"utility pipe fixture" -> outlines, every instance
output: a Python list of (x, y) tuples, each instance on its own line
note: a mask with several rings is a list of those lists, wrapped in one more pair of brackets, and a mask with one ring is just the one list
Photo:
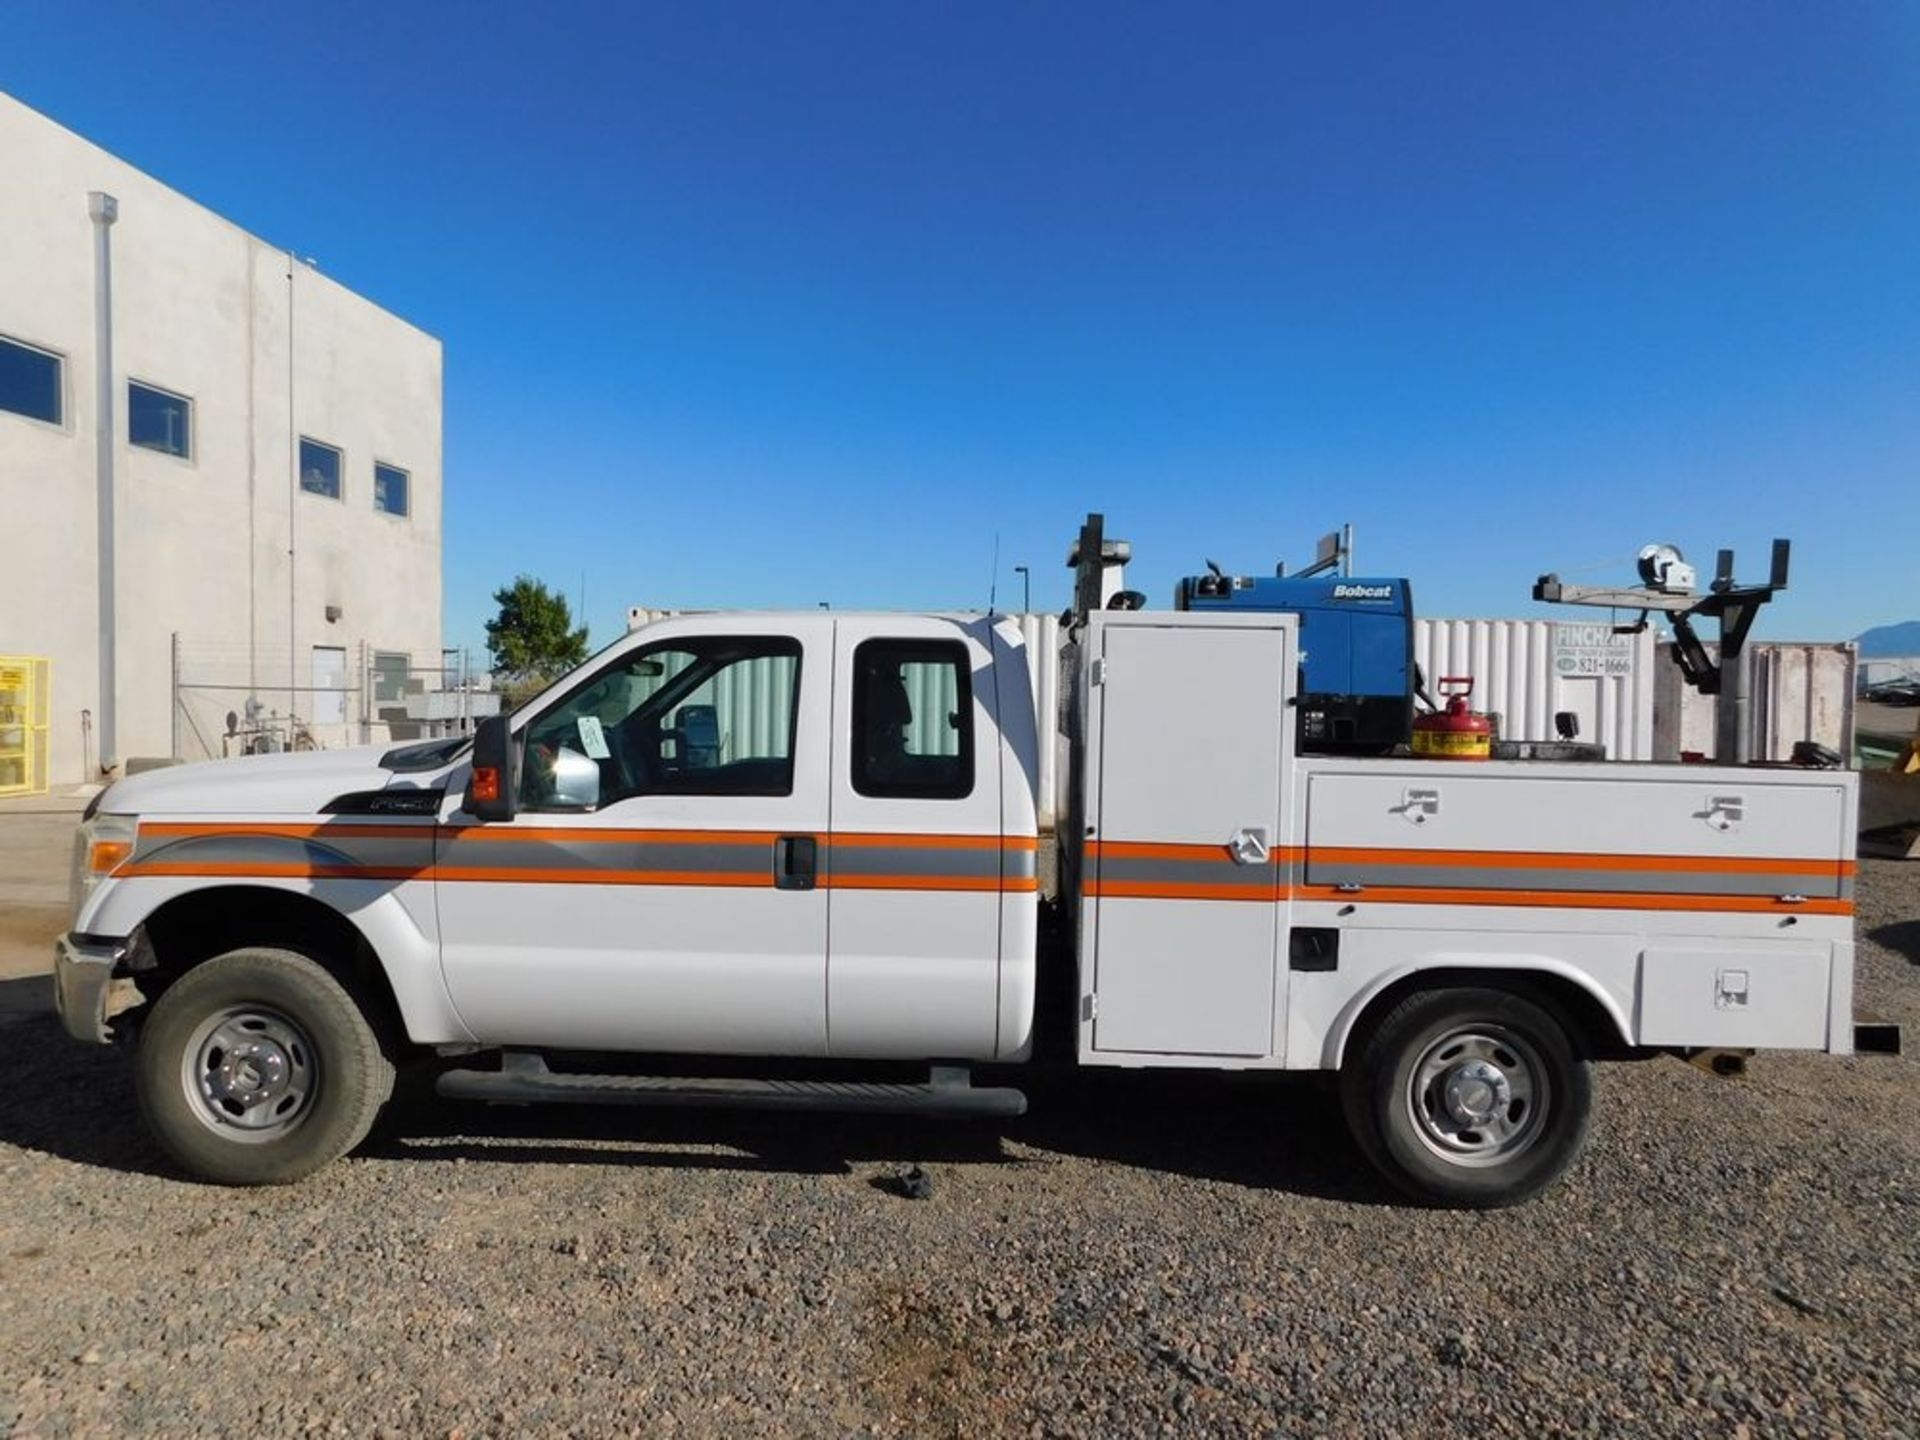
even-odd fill
[(97, 190), (88, 194), (88, 213), (94, 227), (97, 490), (99, 710), (98, 739), (100, 773), (110, 773), (117, 764), (116, 565), (115, 561), (114, 382), (110, 231), (118, 216), (117, 198)]

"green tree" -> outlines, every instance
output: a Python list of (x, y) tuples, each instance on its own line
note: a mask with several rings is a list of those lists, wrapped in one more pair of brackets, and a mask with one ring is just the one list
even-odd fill
[(486, 624), (487, 644), (492, 658), (491, 671), (509, 693), (532, 691), (580, 663), (588, 656), (588, 629), (584, 625), (576, 629), (566, 598), (531, 576), (521, 574), (508, 586), (495, 590), (494, 597), (499, 613)]

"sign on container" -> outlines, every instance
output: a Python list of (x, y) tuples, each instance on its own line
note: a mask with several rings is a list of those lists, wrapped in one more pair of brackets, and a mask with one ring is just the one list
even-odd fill
[(1634, 672), (1636, 635), (1629, 633), (1617, 633), (1612, 625), (1605, 623), (1555, 623), (1553, 629), (1552, 664), (1554, 673), (1563, 678), (1630, 676)]

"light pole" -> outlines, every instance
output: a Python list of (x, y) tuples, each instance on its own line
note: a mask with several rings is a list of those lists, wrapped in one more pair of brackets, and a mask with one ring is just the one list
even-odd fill
[(1030, 592), (1030, 568), (1025, 565), (1017, 565), (1013, 567), (1014, 571), (1022, 577), (1023, 591), (1023, 597), (1022, 614), (1031, 613)]

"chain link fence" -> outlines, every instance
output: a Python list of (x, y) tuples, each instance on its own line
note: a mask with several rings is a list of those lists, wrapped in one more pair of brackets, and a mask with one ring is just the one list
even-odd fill
[(470, 732), (477, 720), (500, 710), (501, 701), (484, 666), (467, 650), (448, 650), (424, 665), (405, 653), (380, 650), (364, 642), (351, 646), (315, 646), (302, 653), (238, 643), (192, 641), (175, 634), (172, 649), (172, 745), (174, 756), (188, 761), (284, 751), (304, 751), (438, 738)]

